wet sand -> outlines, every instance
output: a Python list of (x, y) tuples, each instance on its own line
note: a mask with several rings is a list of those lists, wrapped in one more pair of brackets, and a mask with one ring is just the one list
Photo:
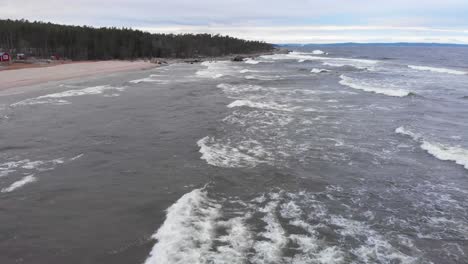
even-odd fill
[(116, 72), (137, 70), (146, 69), (157, 67), (157, 65), (149, 62), (141, 61), (99, 61), (95, 62), (79, 62), (66, 64), (62, 64), (49, 67), (29, 68), (10, 70), (4, 71), (0, 71), (0, 77), (2, 81), (0, 84), (0, 91), (20, 87), (45, 83), (51, 81), (56, 81), (88, 76), (113, 73)]

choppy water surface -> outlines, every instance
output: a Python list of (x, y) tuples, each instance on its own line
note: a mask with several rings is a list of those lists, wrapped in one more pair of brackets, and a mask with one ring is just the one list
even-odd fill
[[(159, 263), (468, 263), (468, 66), (462, 58), (468, 55), (467, 48), (339, 47), (319, 47), (321, 51), (304, 49), (286, 54), (269, 55), (241, 62), (205, 62), (200, 65), (178, 64), (141, 73), (132, 73), (63, 84), (46, 93), (8, 96), (2, 98), (2, 161), (0, 165), (1, 205), (5, 213), (1, 218), (2, 234), (1, 250), (8, 261), (22, 259), (29, 263)], [(19, 217), (39, 217), (15, 224)], [(51, 225), (58, 226), (62, 232), (53, 231)]]

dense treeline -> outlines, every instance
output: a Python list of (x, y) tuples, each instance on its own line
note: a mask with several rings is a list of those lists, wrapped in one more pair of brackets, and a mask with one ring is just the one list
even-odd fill
[(262, 42), (247, 41), (226, 36), (203, 34), (185, 34), (181, 35), (167, 34), (156, 34), (123, 28), (96, 28), (84, 26), (70, 26), (39, 22), (30, 22), (26, 20), (0, 20), (0, 50), (16, 53), (24, 53), (28, 56), (47, 58), (53, 55), (76, 60), (91, 60), (124, 59), (160, 57), (165, 58), (182, 58), (202, 56), (219, 56), (231, 54), (250, 53), (271, 50), (273, 45)]

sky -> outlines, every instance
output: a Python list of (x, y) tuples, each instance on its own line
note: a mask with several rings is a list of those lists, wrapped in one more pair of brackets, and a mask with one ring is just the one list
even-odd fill
[(468, 44), (468, 0), (280, 0), (113, 0), (0, 0), (1, 12), (0, 18), (37, 20), (65, 24), (79, 25), (129, 27), (156, 33), (206, 33), (228, 35), (253, 40), (259, 40), (277, 44), (294, 43), (303, 44), (307, 43), (378, 42), (427, 42)]

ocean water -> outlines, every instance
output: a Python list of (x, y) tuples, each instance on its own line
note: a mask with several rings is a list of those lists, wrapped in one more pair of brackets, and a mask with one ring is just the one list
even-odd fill
[(341, 47), (319, 46), (313, 48), (300, 48), (288, 54), (267, 55), (241, 62), (205, 62), (198, 65), (176, 64), (147, 71), (111, 75), (42, 86), (33, 93), (2, 96), (0, 187), (0, 206), (3, 210), (0, 220), (0, 263), (143, 263), (148, 264), (203, 263), (468, 263), (468, 63), (468, 47)]

